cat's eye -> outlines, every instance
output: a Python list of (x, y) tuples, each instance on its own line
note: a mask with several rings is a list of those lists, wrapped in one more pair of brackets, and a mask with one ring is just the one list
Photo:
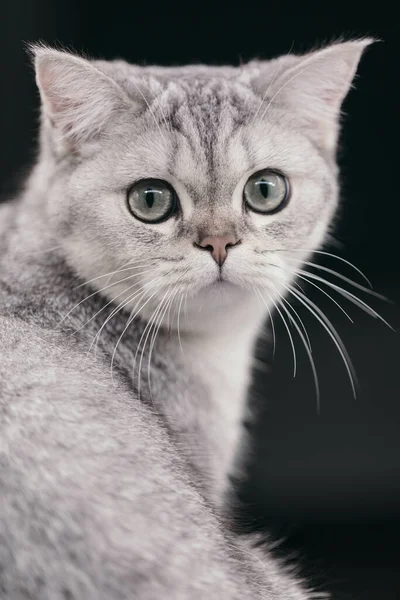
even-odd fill
[(289, 199), (290, 189), (288, 180), (283, 174), (275, 170), (267, 169), (253, 174), (246, 183), (243, 192), (243, 196), (245, 205), (254, 212), (265, 214), (271, 214), (283, 209)]
[(159, 179), (141, 179), (130, 187), (127, 194), (127, 201), (130, 212), (138, 219), (147, 223), (159, 223), (166, 220), (176, 212), (178, 204), (177, 195), (171, 185), (164, 181)]

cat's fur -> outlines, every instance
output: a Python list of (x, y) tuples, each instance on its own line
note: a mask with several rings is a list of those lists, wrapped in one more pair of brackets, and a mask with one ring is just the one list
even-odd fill
[[(12, 600), (233, 599), (300, 600), (315, 597), (283, 567), (230, 531), (223, 493), (239, 435), (253, 347), (266, 315), (292, 278), (293, 257), (299, 263), (322, 243), (338, 201), (335, 155), (340, 107), (368, 40), (333, 45), (304, 57), (290, 56), (267, 62), (254, 62), (239, 68), (195, 66), (178, 68), (138, 67), (122, 62), (92, 61), (40, 46), (33, 50), (43, 109), (39, 157), (22, 197), (0, 208), (0, 399), (1, 431), (0, 597)], [(126, 190), (136, 179), (147, 177), (165, 178), (177, 189), (182, 214), (156, 226), (139, 222), (126, 210)], [(242, 211), (242, 189), (252, 172), (269, 167), (282, 170), (291, 181), (292, 197), (286, 209), (270, 217)], [(219, 235), (233, 230), (242, 243), (230, 250), (222, 271), (227, 282), (212, 285), (219, 272), (209, 253), (192, 246), (200, 235)], [(146, 326), (162, 300), (158, 322), (161, 326), (153, 345)], [(88, 348), (108, 316), (94, 354)], [(139, 285), (147, 285), (144, 297), (128, 300)], [(136, 305), (141, 311), (126, 330), (127, 318)], [(124, 300), (123, 310), (111, 312)]]

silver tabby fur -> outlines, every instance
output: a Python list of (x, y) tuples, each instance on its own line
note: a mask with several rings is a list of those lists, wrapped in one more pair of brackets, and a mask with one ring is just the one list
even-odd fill
[[(40, 149), (36, 164), (21, 196), (0, 208), (0, 461), (1, 497), (0, 526), (0, 598), (10, 600), (148, 600), (171, 599), (303, 600), (320, 597), (283, 565), (230, 528), (227, 475), (240, 461), (234, 461), (249, 380), (254, 343), (268, 314), (293, 278), (292, 269), (323, 243), (338, 202), (336, 153), (340, 108), (368, 40), (338, 43), (304, 56), (289, 56), (235, 67), (138, 67), (122, 62), (93, 61), (39, 45), (33, 49), (42, 106)], [(181, 206), (179, 215), (155, 226), (139, 222), (127, 211), (126, 190), (137, 178), (164, 178), (176, 188)], [(286, 208), (272, 216), (243, 211), (242, 192), (247, 178), (257, 170), (271, 167), (283, 171), (291, 181), (291, 198)], [(242, 244), (230, 249), (218, 283), (219, 269), (209, 254), (192, 245), (202, 236), (234, 233)], [(103, 324), (94, 352), (88, 350)]]

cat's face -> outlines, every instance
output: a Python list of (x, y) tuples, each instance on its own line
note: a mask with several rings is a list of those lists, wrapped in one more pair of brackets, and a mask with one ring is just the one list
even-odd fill
[(255, 297), (269, 304), (283, 293), (293, 277), (293, 268), (322, 243), (337, 204), (335, 152), (339, 106), (347, 91), (365, 42), (348, 42), (302, 58), (287, 57), (266, 63), (253, 63), (237, 69), (200, 67), (140, 69), (123, 63), (89, 62), (44, 48), (37, 51), (38, 80), (44, 103), (44, 153), (52, 173), (49, 183), (49, 212), (65, 247), (67, 259), (81, 277), (92, 282), (107, 298), (149, 316), (158, 308), (160, 319), (165, 308), (185, 304), (185, 310), (194, 313), (211, 302), (215, 310), (226, 310)]

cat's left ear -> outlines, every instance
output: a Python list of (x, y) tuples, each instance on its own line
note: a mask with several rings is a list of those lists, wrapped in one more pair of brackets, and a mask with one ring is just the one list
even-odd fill
[(85, 143), (93, 141), (103, 133), (116, 116), (123, 111), (137, 113), (141, 106), (141, 102), (131, 98), (127, 94), (114, 80), (101, 70), (91, 61), (65, 51), (61, 51), (40, 45), (35, 45), (30, 48), (35, 62), (36, 78), (42, 101), (42, 111), (45, 123), (50, 125), (51, 133), (58, 149), (62, 151), (79, 151)]
[(338, 123), (341, 105), (350, 88), (361, 56), (365, 48), (376, 40), (370, 39), (337, 43), (320, 50), (312, 52), (303, 56), (290, 56), (282, 57), (270, 63), (270, 69), (267, 62), (265, 71), (261, 66), (260, 73), (252, 83), (260, 95), (265, 96), (266, 105), (275, 103), (290, 107), (301, 118), (306, 121), (319, 137), (319, 142), (330, 150), (335, 148), (338, 130)]

